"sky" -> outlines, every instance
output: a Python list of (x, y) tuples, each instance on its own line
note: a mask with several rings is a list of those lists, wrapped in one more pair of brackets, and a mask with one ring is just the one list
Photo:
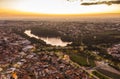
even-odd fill
[(2, 14), (13, 13), (17, 12), (22, 14), (22, 12), (25, 13), (29, 13), (46, 14), (86, 14), (103, 13), (120, 13), (120, 0), (0, 0), (0, 13)]

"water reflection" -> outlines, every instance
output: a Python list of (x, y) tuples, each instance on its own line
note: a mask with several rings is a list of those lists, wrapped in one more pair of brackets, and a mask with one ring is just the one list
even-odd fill
[(73, 42), (64, 42), (60, 39), (62, 38), (54, 37), (50, 38), (48, 37), (44, 38), (46, 37), (39, 37), (31, 33), (31, 30), (25, 30), (25, 32), (24, 33), (31, 37), (35, 37), (34, 38), (43, 40), (43, 41), (47, 43), (45, 44), (50, 44), (54, 46), (67, 46), (67, 44), (71, 44)]

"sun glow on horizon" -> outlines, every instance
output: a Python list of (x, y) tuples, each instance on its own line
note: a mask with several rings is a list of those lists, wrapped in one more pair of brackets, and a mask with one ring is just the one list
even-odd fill
[[(5, 0), (6, 2), (1, 3), (2, 5), (1, 4), (0, 9), (1, 7), (11, 9), (18, 11), (25, 12), (37, 13), (44, 14), (85, 14), (100, 13), (120, 13), (120, 5), (111, 5), (109, 6), (104, 4), (98, 5), (92, 5), (88, 6), (80, 5), (81, 2), (79, 0), (74, 2), (69, 2), (66, 0), (11, 0), (11, 2), (9, 2), (6, 0)], [(7, 4), (5, 7), (5, 3)], [(9, 3), (11, 4), (8, 4)]]

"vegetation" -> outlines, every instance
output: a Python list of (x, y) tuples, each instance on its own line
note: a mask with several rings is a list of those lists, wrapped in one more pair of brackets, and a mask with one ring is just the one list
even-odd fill
[(60, 34), (57, 30), (49, 28), (37, 27), (31, 28), (32, 30), (31, 29), (32, 34), (33, 34), (37, 35), (41, 37), (61, 37), (61, 40), (64, 41), (69, 41), (67, 42), (73, 41), (73, 38), (72, 37), (68, 35), (64, 35)]
[[(102, 47), (108, 47), (116, 43), (120, 43), (120, 36), (119, 38), (120, 34), (119, 31), (113, 30), (104, 31), (98, 32), (94, 32), (90, 31), (89, 35), (88, 33), (83, 33), (87, 31), (88, 30), (83, 29), (79, 29), (83, 32), (81, 36), (81, 33), (79, 33), (76, 35), (75, 36), (67, 32), (69, 31), (66, 26), (66, 28), (63, 28), (67, 30), (65, 31), (61, 31), (60, 29), (52, 28), (52, 25), (51, 27), (50, 25), (51, 28), (47, 28), (48, 26), (46, 25), (43, 27), (44, 26), (40, 27), (33, 27), (29, 28), (32, 29), (31, 32), (36, 35), (44, 37), (62, 37), (60, 38), (64, 41), (70, 41), (74, 42), (69, 46), (80, 46), (82, 43), (89, 47), (93, 46), (91, 45), (97, 45), (95, 46), (100, 45), (105, 45)], [(81, 28), (83, 28), (82, 26)]]
[(115, 73), (110, 72), (102, 69), (98, 69), (96, 70), (103, 74), (112, 78), (113, 79), (119, 79), (120, 77), (120, 75)]
[(79, 64), (80, 65), (84, 66), (88, 66), (88, 64), (86, 58), (79, 55), (73, 54), (71, 55), (70, 56), (71, 60)]
[(95, 71), (93, 71), (92, 74), (96, 75), (98, 78), (103, 79), (110, 79), (99, 72)]
[(53, 29), (47, 28), (38, 27), (34, 28), (30, 28), (32, 29), (31, 32), (31, 33), (37, 35), (41, 37), (59, 37), (60, 36), (59, 32)]
[(41, 45), (47, 46), (45, 42), (39, 39), (35, 39), (37, 38), (27, 36), (24, 32), (24, 30), (22, 31), (18, 31), (14, 29), (14, 32), (23, 37), (29, 40), (30, 41), (32, 41), (30, 42), (34, 44), (35, 43)]
[(71, 60), (77, 63), (82, 66), (90, 67), (94, 67), (95, 65), (94, 59), (92, 59), (92, 58), (87, 56), (87, 53), (81, 52), (78, 51), (80, 50), (69, 50), (71, 51), (67, 51), (65, 52), (69, 55)]

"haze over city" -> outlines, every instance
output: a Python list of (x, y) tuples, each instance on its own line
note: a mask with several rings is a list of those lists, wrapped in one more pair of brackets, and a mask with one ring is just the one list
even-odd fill
[[(26, 13), (31, 14), (93, 14), (108, 13), (120, 13), (120, 9), (119, 0), (1, 0), (0, 3), (0, 13), (4, 15), (5, 14), (22, 14), (20, 15), (24, 14), (28, 14)], [(98, 3), (102, 1), (119, 1), (115, 3), (117, 4), (115, 4), (111, 2), (111, 5), (108, 5), (104, 3), (102, 4), (85, 5), (83, 5), (81, 4), (85, 2), (88, 3)]]
[(0, 0), (0, 79), (120, 79), (120, 0)]

